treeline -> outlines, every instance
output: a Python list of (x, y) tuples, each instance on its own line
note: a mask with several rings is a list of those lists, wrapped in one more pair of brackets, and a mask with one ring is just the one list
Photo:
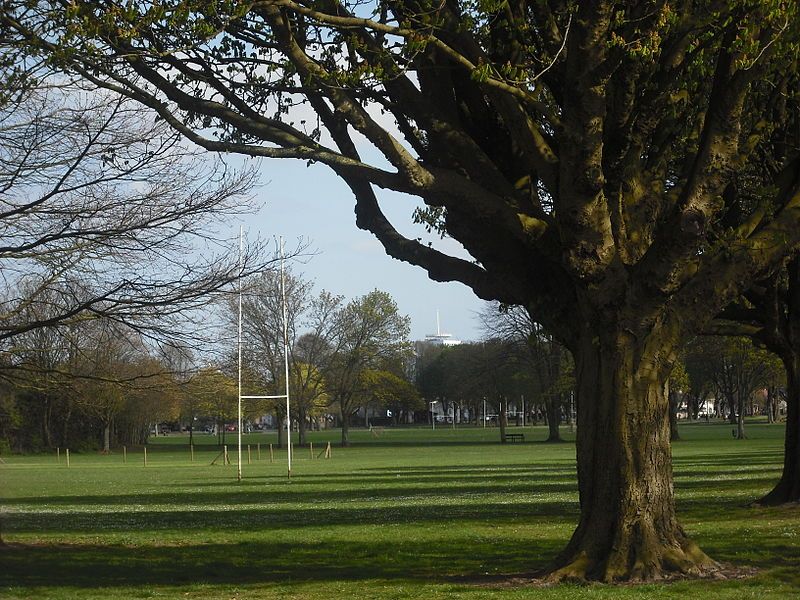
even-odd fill
[(63, 328), (42, 328), (16, 337), (13, 359), (2, 365), (4, 380), (0, 394), (0, 451), (34, 451), (46, 448), (62, 447), (109, 450), (113, 444), (144, 444), (153, 421), (178, 419), (181, 388), (164, 361), (152, 355), (141, 336), (129, 329), (105, 320), (96, 320)]
[[(409, 325), (388, 293), (377, 290), (348, 302), (324, 291), (314, 295), (311, 283), (290, 271), (286, 275), (289, 392), (292, 424), (303, 444), (309, 429), (334, 426), (342, 428), (342, 445), (349, 444), (349, 428), (356, 415), (360, 426), (368, 413), (395, 424), (428, 423), (435, 417), (448, 422), (498, 425), (501, 442), (508, 424), (548, 424), (548, 442), (561, 440), (560, 425), (573, 422), (575, 395), (574, 365), (571, 354), (520, 308), (490, 304), (481, 315), (484, 340), (453, 346), (408, 341)], [(237, 421), (238, 357), (234, 332), (238, 319), (238, 297), (231, 295), (215, 308), (227, 334), (218, 341), (223, 359), (200, 365), (189, 349), (176, 346), (155, 352), (152, 343), (131, 328), (100, 319), (57, 327), (44, 327), (16, 336), (12, 360), (3, 365), (4, 382), (0, 391), (0, 451), (31, 451), (62, 447), (110, 451), (114, 446), (143, 444), (163, 421), (192, 435), (201, 429), (215, 431), (223, 444), (226, 428)], [(678, 418), (724, 418), (737, 425), (738, 437), (744, 437), (744, 416), (762, 414), (772, 421), (778, 419), (786, 380), (779, 360), (746, 338), (710, 336), (697, 339), (682, 357), (670, 378), (670, 414), (676, 440)], [(282, 300), (278, 272), (268, 271), (251, 280), (243, 292), (243, 394), (281, 396), (286, 389)], [(270, 413), (281, 445), (285, 443), (285, 399), (246, 399), (243, 405), (245, 422), (255, 422)]]

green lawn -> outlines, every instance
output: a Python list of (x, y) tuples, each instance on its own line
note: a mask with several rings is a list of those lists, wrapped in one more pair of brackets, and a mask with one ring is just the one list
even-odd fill
[[(10, 547), (0, 550), (0, 598), (23, 598), (476, 598), (784, 598), (800, 596), (800, 508), (754, 509), (747, 504), (767, 491), (779, 476), (782, 453), (782, 425), (750, 424), (746, 441), (732, 440), (730, 426), (700, 423), (682, 426), (683, 440), (674, 446), (678, 511), (687, 530), (716, 560), (758, 568), (756, 576), (736, 581), (683, 581), (646, 586), (564, 585), (545, 587), (525, 584), (524, 579), (544, 567), (566, 543), (578, 517), (573, 444), (543, 444), (544, 428), (525, 428), (526, 444), (496, 444), (497, 429), (387, 429), (377, 437), (365, 431), (353, 431), (353, 448), (333, 447), (333, 459), (311, 459), (307, 448), (297, 448), (292, 481), (286, 479), (285, 453), (277, 451), (272, 465), (267, 448), (275, 433), (244, 436), (251, 447), (252, 465), (243, 460), (244, 481), (236, 482), (236, 466), (209, 466), (218, 451), (213, 436), (198, 436), (193, 464), (183, 435), (159, 438), (148, 446), (148, 466), (144, 468), (141, 448), (108, 455), (72, 454), (69, 469), (53, 455), (3, 457), (0, 467), (0, 505), (3, 534)], [(312, 434), (316, 454), (340, 434), (333, 431)], [(229, 434), (231, 457), (235, 463), (235, 435)]]

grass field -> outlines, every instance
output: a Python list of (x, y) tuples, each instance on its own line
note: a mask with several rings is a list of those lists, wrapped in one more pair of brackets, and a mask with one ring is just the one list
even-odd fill
[[(70, 469), (54, 455), (4, 457), (0, 469), (0, 517), (7, 548), (0, 550), (0, 598), (282, 598), (466, 598), (558, 598), (800, 598), (800, 507), (752, 508), (747, 505), (771, 488), (779, 475), (782, 452), (782, 425), (749, 424), (747, 441), (734, 441), (726, 424), (688, 424), (680, 429), (684, 440), (674, 445), (676, 490), (680, 517), (689, 533), (716, 560), (757, 569), (751, 578), (721, 581), (683, 581), (637, 586), (563, 585), (544, 587), (526, 582), (564, 547), (578, 518), (573, 443), (545, 444), (543, 428), (525, 428), (526, 444), (496, 444), (497, 429), (387, 429), (378, 438), (365, 431), (353, 431), (353, 448), (333, 448), (333, 459), (310, 459), (309, 450), (297, 447), (292, 481), (286, 479), (285, 453), (276, 451), (272, 465), (266, 447), (275, 433), (244, 436), (251, 445), (252, 465), (243, 460), (244, 481), (236, 483), (236, 466), (209, 466), (218, 451), (213, 436), (198, 436), (194, 462), (190, 462), (185, 436), (161, 437), (148, 446), (148, 466), (144, 468), (141, 448), (113, 455), (72, 454)], [(312, 433), (316, 454), (326, 441), (338, 442), (338, 431)], [(235, 463), (235, 436), (229, 436), (231, 455)], [(261, 443), (261, 460), (257, 460), (256, 443)]]

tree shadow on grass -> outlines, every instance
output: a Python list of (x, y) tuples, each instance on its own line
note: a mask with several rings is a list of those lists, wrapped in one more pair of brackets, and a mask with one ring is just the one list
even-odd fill
[[(522, 542), (518, 539), (476, 540), (456, 533), (435, 541), (398, 540), (384, 534), (374, 541), (307, 542), (300, 538), (295, 542), (245, 541), (237, 543), (174, 545), (13, 545), (0, 552), (0, 587), (31, 588), (58, 586), (78, 588), (119, 588), (159, 585), (175, 586), (201, 584), (257, 584), (338, 581), (385, 580), (431, 582), (495, 580), (499, 576), (510, 577), (529, 576), (546, 568), (566, 542), (568, 537), (540, 537)], [(797, 569), (800, 549), (767, 535), (758, 549), (743, 557), (737, 544), (723, 536), (712, 536), (699, 540), (706, 553), (723, 562), (772, 570), (771, 577), (800, 589), (800, 576)]]
[(578, 513), (577, 501), (550, 502), (534, 501), (464, 503), (444, 502), (408, 502), (403, 498), (394, 506), (351, 507), (336, 505), (297, 507), (265, 507), (256, 505), (245, 508), (231, 504), (215, 510), (204, 510), (198, 506), (169, 510), (74, 511), (66, 509), (55, 512), (14, 512), (5, 515), (4, 530), (9, 533), (66, 534), (145, 532), (184, 530), (188, 532), (203, 531), (264, 531), (266, 535), (272, 529), (289, 529), (306, 530), (319, 527), (372, 525), (379, 526), (440, 523), (444, 514), (449, 521), (503, 522), (529, 520), (534, 516), (575, 521)]
[(0, 588), (10, 586), (25, 588), (45, 586), (63, 586), (84, 588), (159, 585), (292, 582), (365, 580), (370, 579), (436, 581), (467, 577), (479, 579), (500, 573), (512, 575), (543, 569), (565, 543), (566, 539), (539, 539), (526, 543), (502, 539), (470, 544), (466, 539), (452, 536), (435, 544), (398, 541), (311, 543), (300, 541), (294, 543), (246, 542), (234, 544), (205, 544), (181, 546), (62, 545), (58, 546), (15, 546), (0, 552)]

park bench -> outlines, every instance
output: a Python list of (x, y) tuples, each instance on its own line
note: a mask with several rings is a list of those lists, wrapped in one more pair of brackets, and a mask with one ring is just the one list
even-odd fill
[(524, 442), (524, 434), (520, 433), (508, 433), (510, 434), (505, 434), (505, 438), (506, 442)]

